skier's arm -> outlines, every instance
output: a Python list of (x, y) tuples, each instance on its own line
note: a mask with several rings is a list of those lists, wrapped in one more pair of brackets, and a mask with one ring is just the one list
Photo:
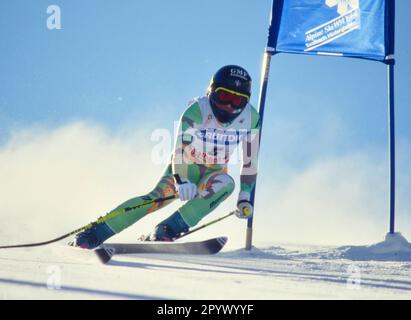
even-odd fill
[(251, 194), (255, 186), (256, 181), (258, 161), (259, 141), (260, 124), (258, 112), (254, 109), (252, 109), (252, 122), (251, 129), (244, 138), (242, 142), (243, 155), (242, 160), (242, 165), (240, 179), (241, 184), (240, 187), (240, 192), (238, 202), (245, 201), (250, 202)]
[(193, 102), (183, 114), (180, 120), (172, 159), (172, 165), (173, 175), (178, 174), (183, 181), (188, 180), (188, 168), (191, 163), (193, 163), (190, 158), (189, 152), (187, 152), (186, 147), (190, 145), (192, 141), (194, 132), (194, 125), (202, 123), (202, 116), (200, 108), (198, 102)]

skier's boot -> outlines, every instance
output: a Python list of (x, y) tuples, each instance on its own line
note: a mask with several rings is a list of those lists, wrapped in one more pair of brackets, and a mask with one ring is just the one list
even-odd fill
[(116, 233), (104, 222), (99, 223), (93, 223), (91, 227), (77, 234), (73, 244), (74, 246), (79, 247), (86, 249), (93, 249), (97, 247)]
[(181, 235), (189, 230), (189, 226), (183, 219), (178, 211), (177, 211), (168, 218), (157, 225), (152, 233), (148, 236), (147, 241), (173, 241), (179, 238)]

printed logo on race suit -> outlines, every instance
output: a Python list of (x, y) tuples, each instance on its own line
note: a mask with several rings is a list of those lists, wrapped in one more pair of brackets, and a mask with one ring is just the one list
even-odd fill
[(197, 138), (206, 143), (211, 143), (219, 145), (227, 145), (238, 144), (240, 140), (240, 135), (239, 130), (230, 130), (218, 129), (208, 128), (210, 129), (195, 130), (194, 134)]
[(306, 49), (304, 51), (308, 52), (333, 41), (353, 31), (361, 28), (361, 21), (360, 0), (325, 0), (325, 5), (331, 9), (329, 10), (336, 10), (338, 16), (331, 20), (323, 22), (320, 25), (305, 32), (306, 39), (305, 40)]
[(189, 154), (191, 159), (197, 163), (216, 164), (226, 164), (237, 146), (247, 133), (247, 130), (223, 129), (207, 128), (209, 129), (189, 129), (185, 132), (185, 136), (189, 135), (191, 138), (190, 144), (186, 146), (185, 152)]

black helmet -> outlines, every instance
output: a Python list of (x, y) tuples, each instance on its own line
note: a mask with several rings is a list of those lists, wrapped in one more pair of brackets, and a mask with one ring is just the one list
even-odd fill
[[(232, 122), (242, 111), (250, 100), (252, 80), (247, 71), (242, 67), (235, 65), (228, 65), (219, 69), (211, 79), (207, 92), (213, 112), (217, 119), (221, 122)], [(232, 108), (222, 108), (218, 106), (230, 104)]]

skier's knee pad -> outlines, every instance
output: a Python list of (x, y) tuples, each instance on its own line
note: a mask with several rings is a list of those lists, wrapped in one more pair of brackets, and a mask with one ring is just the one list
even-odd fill
[(199, 195), (204, 199), (208, 199), (212, 197), (217, 194), (221, 194), (223, 200), (227, 198), (233, 192), (235, 187), (235, 183), (232, 177), (225, 173), (218, 172), (209, 175), (202, 180), (204, 181), (200, 181), (198, 189), (199, 191)]
[(221, 172), (217, 172), (206, 176), (199, 182), (198, 187), (199, 196), (185, 203), (179, 210), (184, 221), (191, 227), (195, 225), (203, 218), (212, 211), (220, 204), (231, 195), (234, 190), (235, 186), (234, 180), (227, 174)]

